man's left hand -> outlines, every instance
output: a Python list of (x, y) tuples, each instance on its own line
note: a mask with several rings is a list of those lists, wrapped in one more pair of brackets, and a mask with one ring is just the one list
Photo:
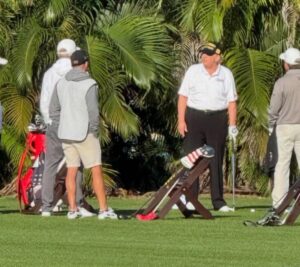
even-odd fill
[(228, 128), (228, 132), (230, 140), (236, 140), (236, 138), (238, 134), (238, 130), (236, 126), (237, 125), (230, 125)]

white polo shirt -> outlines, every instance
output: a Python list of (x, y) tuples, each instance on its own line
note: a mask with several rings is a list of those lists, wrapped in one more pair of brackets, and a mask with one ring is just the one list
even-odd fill
[(235, 84), (233, 76), (231, 71), (227, 68), (221, 65), (219, 65), (215, 73), (211, 75), (207, 72), (203, 64), (195, 64), (190, 67), (187, 71), (185, 75), (179, 90), (178, 93), (180, 95), (187, 96), (187, 106), (199, 110), (222, 110), (228, 108), (228, 103), (237, 100), (237, 96)]

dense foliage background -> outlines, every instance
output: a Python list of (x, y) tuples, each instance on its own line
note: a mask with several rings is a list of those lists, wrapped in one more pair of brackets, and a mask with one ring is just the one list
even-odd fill
[[(19, 159), (24, 148), (27, 126), (37, 112), (41, 82), (44, 72), (56, 59), (56, 45), (62, 38), (73, 38), (80, 47), (86, 49), (90, 56), (90, 73), (99, 82), (100, 92), (99, 102), (101, 110), (101, 138), (107, 183), (113, 186), (115, 182), (124, 187), (144, 191), (157, 189), (174, 169), (179, 158), (181, 141), (176, 131), (176, 111), (177, 91), (185, 70), (192, 64), (197, 62), (197, 48), (204, 42), (211, 41), (219, 43), (224, 51), (223, 63), (232, 70), (236, 81), (239, 96), (238, 109), (238, 126), (240, 133), (238, 143), (238, 185), (266, 192), (268, 181), (261, 168), (265, 152), (268, 135), (267, 130), (267, 110), (274, 80), (282, 74), (282, 69), (277, 55), (290, 46), (300, 47), (300, 25), (299, 21), (300, 5), (299, 0), (156, 0), (138, 1), (122, 0), (116, 1), (80, 0), (0, 0), (0, 55), (8, 59), (10, 63), (0, 69), (0, 100), (4, 108), (4, 130), (2, 136), (0, 158), (0, 187), (15, 178)], [(228, 145), (227, 157), (224, 168), (228, 169), (231, 152)], [(225, 180), (228, 184), (230, 169), (226, 174)], [(111, 169), (118, 171), (117, 177), (113, 177), (115, 173)]]

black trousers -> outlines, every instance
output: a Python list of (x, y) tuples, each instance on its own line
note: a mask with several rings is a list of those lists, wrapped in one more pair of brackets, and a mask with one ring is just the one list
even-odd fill
[[(223, 160), (228, 129), (228, 119), (227, 110), (208, 113), (190, 108), (187, 108), (185, 117), (188, 131), (183, 142), (183, 150), (186, 155), (197, 148), (206, 144), (214, 148), (215, 152), (215, 156), (211, 159), (210, 168), (210, 178), (211, 198), (214, 209), (217, 210), (226, 204), (226, 203), (223, 197)], [(199, 182), (198, 179), (193, 188), (193, 193), (198, 197)]]

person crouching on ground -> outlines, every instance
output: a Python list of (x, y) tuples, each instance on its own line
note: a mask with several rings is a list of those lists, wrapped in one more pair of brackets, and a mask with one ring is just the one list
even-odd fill
[(59, 81), (53, 94), (50, 105), (50, 117), (60, 112), (60, 119), (58, 131), (58, 137), (62, 140), (64, 153), (66, 158), (67, 168), (66, 186), (69, 205), (68, 219), (76, 219), (79, 215), (77, 209), (75, 198), (76, 189), (75, 188), (75, 179), (81, 160), (85, 168), (91, 168), (93, 189), (95, 193), (100, 207), (98, 217), (100, 219), (107, 219), (105, 218), (117, 219), (117, 216), (111, 208), (108, 209), (101, 165), (101, 150), (99, 140), (97, 137), (99, 130), (98, 87), (96, 81), (91, 78), (87, 72), (89, 64), (87, 52), (81, 50), (77, 50), (71, 56), (72, 70), (67, 73), (64, 78)]

